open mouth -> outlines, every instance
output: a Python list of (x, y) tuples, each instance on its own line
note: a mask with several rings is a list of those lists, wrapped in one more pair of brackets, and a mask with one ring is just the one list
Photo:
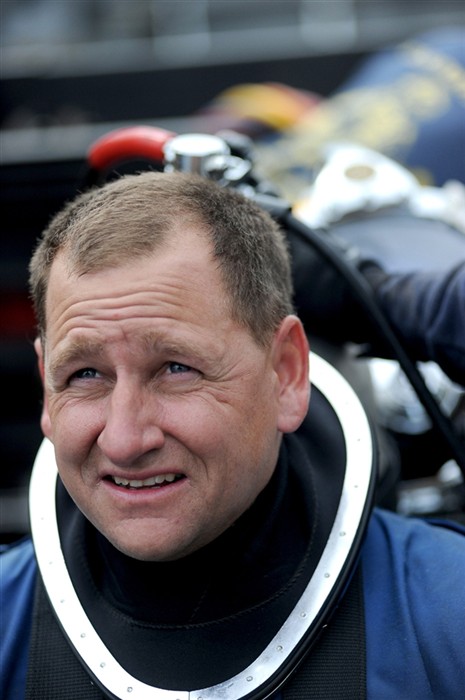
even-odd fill
[(135, 489), (160, 488), (168, 485), (185, 478), (182, 474), (167, 473), (141, 480), (133, 479), (128, 479), (120, 477), (112, 476), (107, 477), (111, 482), (118, 486), (128, 489)]

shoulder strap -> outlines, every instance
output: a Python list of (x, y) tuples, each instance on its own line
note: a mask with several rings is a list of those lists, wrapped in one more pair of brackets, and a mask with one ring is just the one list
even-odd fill
[(25, 700), (93, 700), (102, 700), (106, 697), (93, 682), (73, 652), (54, 616), (46, 595), (40, 573), (37, 577), (33, 614), (28, 670), (27, 674)]
[(366, 662), (364, 606), (362, 572), (359, 564), (344, 596), (316, 643), (305, 657), (291, 679), (283, 689), (283, 700), (348, 700), (366, 700)]

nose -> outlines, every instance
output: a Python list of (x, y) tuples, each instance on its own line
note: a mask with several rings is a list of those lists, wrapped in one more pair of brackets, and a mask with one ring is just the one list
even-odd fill
[(160, 449), (164, 445), (165, 435), (160, 425), (162, 414), (162, 410), (157, 397), (143, 388), (117, 382), (108, 400), (106, 408), (105, 422), (97, 440), (97, 444), (105, 456), (114, 464), (121, 467), (127, 467), (133, 465), (149, 452)]

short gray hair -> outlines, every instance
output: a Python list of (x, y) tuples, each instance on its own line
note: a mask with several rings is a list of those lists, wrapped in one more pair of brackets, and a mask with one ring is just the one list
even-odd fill
[(39, 333), (44, 336), (46, 328), (46, 293), (52, 264), (58, 252), (64, 252), (72, 269), (79, 275), (121, 265), (134, 258), (152, 253), (168, 239), (171, 232), (182, 222), (202, 226), (211, 243), (213, 254), (222, 273), (225, 290), (231, 302), (231, 316), (248, 328), (259, 345), (266, 345), (283, 318), (293, 311), (290, 259), (284, 235), (272, 218), (253, 202), (234, 190), (221, 187), (206, 179), (189, 174), (145, 172), (137, 175), (128, 175), (79, 195), (55, 216), (41, 237), (30, 261), (30, 289), (36, 313)]

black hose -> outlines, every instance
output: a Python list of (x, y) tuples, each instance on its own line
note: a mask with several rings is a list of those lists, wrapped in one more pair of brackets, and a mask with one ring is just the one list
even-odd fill
[(412, 361), (395, 332), (377, 303), (372, 290), (368, 282), (357, 268), (348, 261), (346, 257), (328, 237), (310, 228), (294, 216), (288, 207), (275, 208), (273, 213), (284, 228), (290, 230), (311, 245), (343, 277), (349, 286), (355, 298), (364, 310), (376, 331), (389, 348), (401, 367), (441, 437), (448, 448), (451, 456), (457, 463), (465, 478), (465, 447), (462, 443), (452, 423), (442, 410), (435, 398), (429, 390), (414, 361)]

